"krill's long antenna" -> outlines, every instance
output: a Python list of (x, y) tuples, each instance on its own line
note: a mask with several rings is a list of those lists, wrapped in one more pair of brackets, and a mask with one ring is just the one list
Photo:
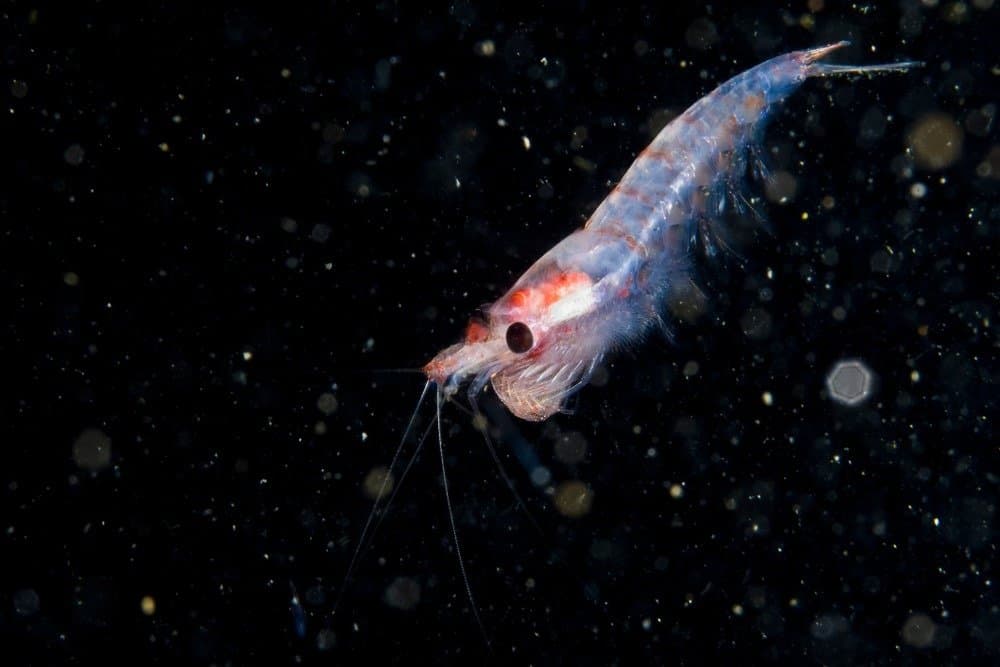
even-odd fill
[(453, 540), (461, 574), (471, 608), (488, 650), (492, 655), (492, 648), (489, 637), (483, 623), (475, 600), (467, 573), (458, 538), (457, 528), (449, 492), (444, 451), (441, 421), (441, 401), (442, 393), (440, 389), (436, 393), (436, 404), (437, 412), (436, 416), (438, 440), (443, 486)]
[(382, 498), (396, 463), (415, 422), (417, 415), (431, 385), (431, 381), (427, 381), (424, 386), (415, 408), (391, 460), (387, 471), (382, 481), (371, 510), (363, 527), (357, 546), (354, 551), (337, 598), (333, 606), (332, 613), (336, 613), (337, 608), (357, 565), (359, 555), (366, 543), (366, 539), (373, 520), (379, 508), (379, 503)]
[(532, 525), (539, 534), (543, 533), (541, 527), (530, 511), (527, 505), (517, 490), (512, 479), (507, 473), (489, 434), (489, 426), (484, 413), (479, 409), (477, 400), (471, 394), (469, 398), (472, 409), (472, 415), (474, 419), (482, 419), (484, 423), (481, 430), (474, 422), (474, 427), (481, 431), (488, 449), (497, 467), (499, 474), (506, 484), (518, 505), (522, 510)]
[(396, 496), (400, 491), (409, 472), (418, 458), (422, 450), (424, 444), (434, 425), (433, 420), (427, 427), (419, 439), (417, 446), (407, 463), (402, 473), (394, 485), (393, 490), (385, 504), (379, 517), (371, 531), (369, 539), (369, 544), (373, 541), (384, 519), (388, 516), (388, 512), (393, 503)]

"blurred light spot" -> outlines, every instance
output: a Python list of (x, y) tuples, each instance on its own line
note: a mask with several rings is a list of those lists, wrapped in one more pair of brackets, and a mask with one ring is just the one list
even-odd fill
[(364, 480), (363, 485), (364, 494), (369, 498), (373, 500), (377, 500), (383, 495), (388, 494), (392, 489), (394, 485), (394, 477), (390, 471), (385, 467), (381, 466), (376, 466), (369, 471)]
[(18, 99), (22, 99), (27, 95), (28, 89), (28, 84), (24, 81), (15, 79), (10, 82), (10, 91), (13, 96)]
[(976, 136), (983, 137), (988, 136), (996, 116), (998, 106), (994, 103), (989, 103), (978, 109), (974, 109), (967, 114), (964, 124), (966, 131)]
[(699, 370), (699, 365), (697, 361), (691, 360), (686, 363), (682, 370), (683, 374), (687, 377), (691, 377), (697, 374)]
[(918, 648), (925, 648), (932, 645), (936, 631), (936, 625), (930, 617), (922, 613), (916, 613), (909, 617), (904, 624), (902, 631), (902, 636), (905, 643)]
[(72, 144), (64, 151), (64, 158), (67, 164), (74, 166), (78, 166), (83, 162), (85, 151), (79, 144)]
[(844, 405), (853, 406), (860, 404), (868, 398), (872, 390), (873, 374), (860, 360), (848, 360), (837, 363), (827, 377), (827, 387), (834, 400)]
[(336, 636), (333, 630), (328, 629), (324, 629), (317, 632), (316, 642), (316, 646), (319, 651), (326, 651), (332, 649), (336, 643)]
[(332, 233), (332, 229), (329, 225), (322, 223), (317, 223), (312, 229), (310, 235), (311, 239), (319, 243), (326, 243), (329, 239)]
[(156, 610), (156, 603), (153, 597), (148, 595), (141, 598), (140, 607), (143, 614), (147, 616), (152, 616)]
[(772, 393), (768, 391), (764, 391), (762, 395), (762, 401), (765, 406), (772, 406), (774, 402), (774, 398)]
[(859, 130), (860, 136), (863, 141), (869, 142), (873, 142), (882, 138), (885, 132), (887, 124), (887, 120), (882, 110), (877, 107), (873, 106), (864, 113), (861, 120)]
[(898, 270), (901, 266), (902, 262), (899, 256), (886, 250), (879, 250), (872, 254), (870, 261), (870, 267), (873, 272), (877, 273), (890, 274)]
[(472, 421), (472, 425), (476, 430), (484, 433), (488, 432), (488, 421), (486, 417), (483, 413), (479, 412), (479, 413), (474, 414)]
[(385, 602), (391, 607), (402, 610), (411, 610), (420, 602), (421, 588), (418, 582), (411, 578), (407, 577), (397, 577), (386, 589), (384, 597)]
[(993, 146), (985, 159), (977, 165), (976, 170), (977, 175), (983, 178), (987, 178), (1000, 179), (1000, 146)]
[(319, 411), (325, 415), (333, 414), (338, 409), (338, 402), (335, 396), (331, 393), (325, 392), (320, 395), (316, 404)]
[(814, 638), (822, 640), (828, 640), (846, 631), (848, 626), (846, 619), (841, 615), (834, 613), (830, 613), (821, 615), (815, 619), (810, 628), (810, 632)]
[(537, 466), (531, 470), (530, 476), (533, 484), (538, 487), (542, 487), (546, 486), (551, 482), (552, 476), (548, 468), (541, 466)]
[(918, 119), (908, 132), (907, 141), (917, 164), (925, 169), (936, 170), (946, 168), (958, 160), (961, 155), (963, 139), (963, 132), (950, 115), (938, 112), (931, 112)]
[(589, 487), (582, 481), (574, 480), (561, 483), (556, 490), (554, 500), (557, 511), (570, 518), (579, 518), (588, 514), (592, 506), (593, 494)]
[(774, 172), (765, 184), (765, 193), (770, 201), (781, 204), (785, 204), (794, 199), (797, 189), (797, 182), (794, 176), (786, 171), (780, 170)]
[(486, 40), (482, 40), (476, 43), (474, 49), (476, 54), (485, 57), (492, 57), (496, 52), (496, 47), (493, 40), (488, 39)]
[(74, 272), (66, 272), (63, 277), (64, 284), (71, 287), (76, 287), (79, 283), (79, 276)]
[(969, 17), (969, 10), (967, 5), (963, 2), (953, 2), (946, 6), (944, 14), (945, 20), (953, 24), (960, 24), (966, 22)]
[(73, 458), (77, 465), (84, 469), (96, 472), (105, 468), (109, 465), (111, 458), (111, 439), (101, 430), (94, 428), (87, 428), (79, 435), (73, 445)]
[(690, 281), (675, 281), (678, 283), (670, 287), (668, 294), (668, 308), (674, 316), (686, 323), (693, 323), (707, 311), (707, 297), (701, 290)]
[(14, 593), (13, 598), (14, 608), (16, 613), (22, 616), (29, 616), (38, 612), (40, 608), (40, 599), (37, 593), (34, 589), (21, 589)]
[(672, 484), (669, 491), (670, 495), (673, 499), (679, 499), (683, 497), (684, 493), (683, 487), (679, 484)]
[(572, 161), (575, 166), (585, 172), (590, 173), (594, 173), (597, 167), (596, 163), (578, 155), (573, 157)]

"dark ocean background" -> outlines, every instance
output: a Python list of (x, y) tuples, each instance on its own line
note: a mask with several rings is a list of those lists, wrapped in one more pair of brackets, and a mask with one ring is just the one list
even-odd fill
[[(806, 0), (780, 3), (542, 3), (500, 10), (485, 3), (273, 3), (264, 8), (176, 3), (7, 3), (0, 24), (3, 65), (0, 268), (5, 294), (0, 492), (0, 635), (5, 665), (94, 664), (119, 656), (133, 664), (229, 665), (474, 664), (996, 664), (1000, 657), (997, 563), (997, 287), (1000, 172), (998, 11), (993, 0), (846, 3)], [(418, 458), (345, 591), (343, 581), (375, 493), (424, 383), (420, 374), (379, 371), (417, 368), (459, 337), (470, 313), (499, 297), (538, 256), (583, 222), (661, 125), (726, 79), (776, 54), (847, 38), (836, 63), (924, 60), (923, 69), (873, 78), (810, 81), (774, 113), (763, 147), (773, 180), (753, 186), (774, 229), (741, 248), (745, 262), (699, 260), (700, 307), (673, 313), (675, 342), (656, 336), (610, 359), (564, 413), (536, 425), (512, 419), (489, 392), (481, 400), (505, 468), (538, 526), (514, 502), (468, 412), (448, 404), (441, 413), (450, 487), (466, 567), (491, 650), (473, 616), (452, 543), (435, 440)], [(394, 472), (395, 485), (415, 446), (411, 441)], [(416, 430), (426, 429), (434, 412), (425, 404)]]

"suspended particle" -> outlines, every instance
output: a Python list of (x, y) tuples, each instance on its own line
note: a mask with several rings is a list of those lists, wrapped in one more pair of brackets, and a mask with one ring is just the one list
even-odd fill
[(545, 487), (550, 483), (552, 478), (551, 471), (544, 466), (539, 465), (532, 469), (530, 475), (533, 484), (537, 487)]
[(73, 444), (73, 458), (77, 465), (92, 472), (97, 472), (109, 466), (111, 459), (111, 440), (101, 429), (87, 428), (82, 431)]
[(335, 396), (331, 393), (322, 393), (317, 400), (316, 407), (321, 413), (328, 416), (337, 411), (338, 406), (338, 402)]
[(873, 388), (874, 376), (871, 370), (860, 360), (845, 360), (837, 363), (828, 375), (826, 380), (827, 388), (832, 398), (841, 405), (854, 406), (859, 405), (869, 398)]
[(932, 619), (927, 615), (923, 613), (915, 613), (906, 620), (901, 632), (904, 642), (909, 645), (918, 648), (927, 648), (933, 644), (936, 631), (936, 625)]
[(377, 500), (389, 493), (393, 488), (395, 480), (393, 475), (387, 467), (378, 466), (371, 469), (364, 479), (363, 486), (364, 495), (373, 500)]
[(496, 46), (494, 41), (489, 39), (478, 41), (475, 45), (474, 50), (477, 55), (485, 57), (492, 57), (496, 52)]
[(387, 588), (384, 595), (384, 600), (387, 605), (394, 608), (406, 611), (414, 608), (420, 602), (421, 586), (417, 581), (411, 578), (399, 576)]
[(33, 589), (20, 589), (13, 595), (14, 609), (17, 614), (23, 616), (29, 616), (38, 612), (40, 608), (40, 598), (37, 592)]
[(561, 483), (557, 488), (555, 493), (554, 502), (557, 510), (565, 516), (572, 518), (580, 518), (586, 515), (591, 510), (593, 499), (593, 494), (589, 487), (582, 481), (573, 480)]
[(85, 152), (81, 145), (74, 143), (67, 148), (64, 152), (64, 159), (66, 163), (72, 166), (79, 166), (83, 161)]

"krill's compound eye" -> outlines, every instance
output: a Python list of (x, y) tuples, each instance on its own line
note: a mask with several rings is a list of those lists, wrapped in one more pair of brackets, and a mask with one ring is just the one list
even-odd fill
[(509, 326), (506, 332), (506, 343), (511, 351), (519, 354), (529, 351), (533, 345), (533, 335), (529, 327), (522, 322), (515, 322)]

